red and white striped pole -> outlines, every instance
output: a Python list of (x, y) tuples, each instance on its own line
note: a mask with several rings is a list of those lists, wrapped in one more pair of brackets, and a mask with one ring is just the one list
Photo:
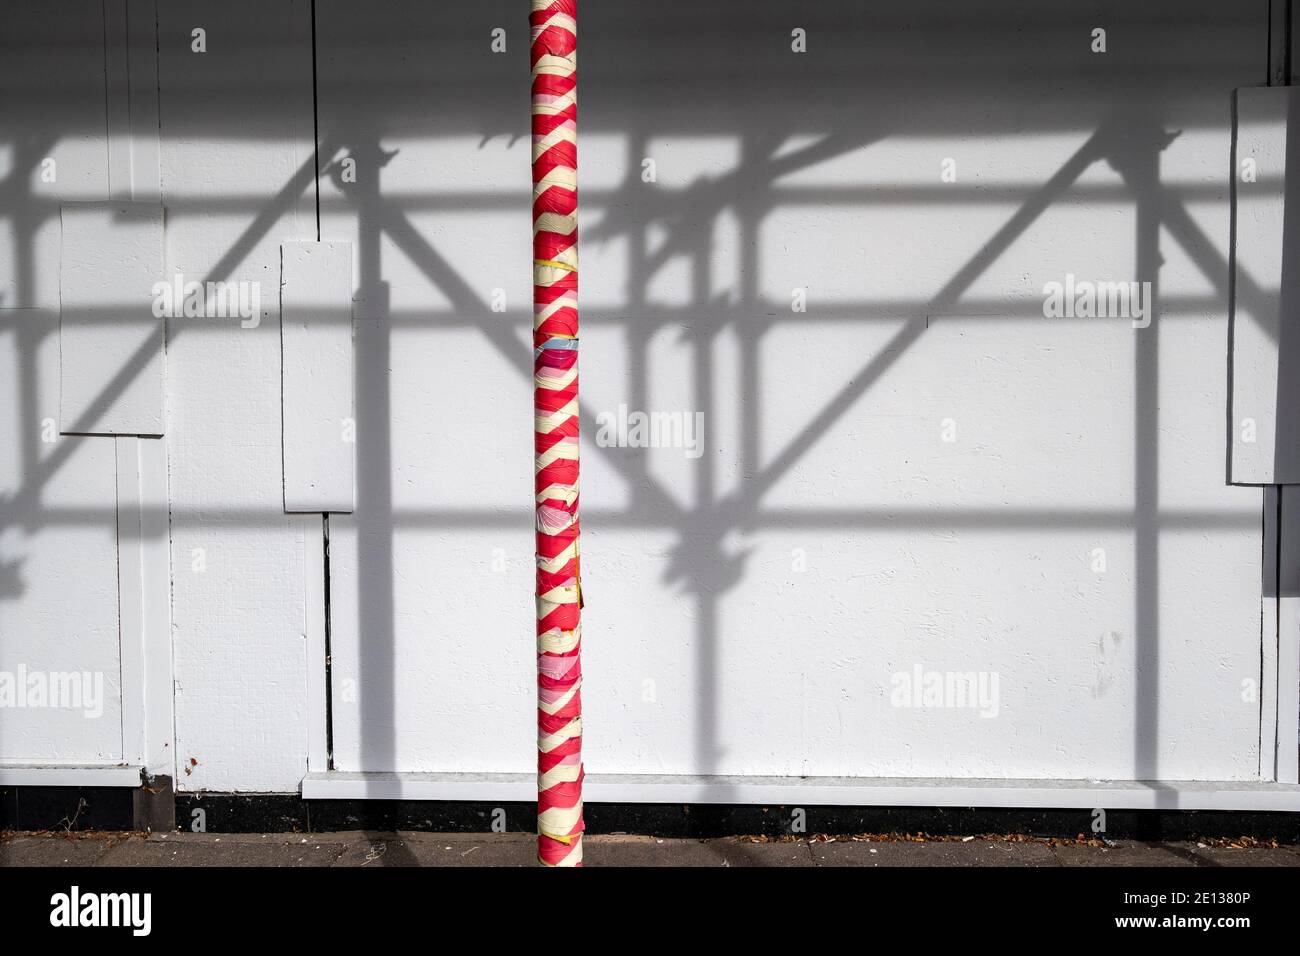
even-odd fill
[(538, 862), (550, 866), (581, 866), (583, 821), (581, 742), (581, 606), (578, 504), (579, 470), (576, 137), (576, 0), (532, 0), (531, 16), (535, 426), (536, 588), (538, 695)]

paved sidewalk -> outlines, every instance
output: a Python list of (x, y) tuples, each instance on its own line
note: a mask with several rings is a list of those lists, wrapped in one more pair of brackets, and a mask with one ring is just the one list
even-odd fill
[[(585, 853), (588, 866), (1032, 866), (1300, 866), (1300, 846), (1273, 847), (1248, 841), (1178, 842), (1162, 843), (1041, 840), (1015, 836), (926, 839), (887, 837), (780, 839), (733, 837), (701, 840), (622, 835), (589, 836)], [(319, 866), (366, 867), (421, 866), (532, 866), (535, 839), (529, 834), (343, 833), (313, 834), (154, 834), (90, 832), (86, 833), (12, 833), (0, 835), (0, 866)]]

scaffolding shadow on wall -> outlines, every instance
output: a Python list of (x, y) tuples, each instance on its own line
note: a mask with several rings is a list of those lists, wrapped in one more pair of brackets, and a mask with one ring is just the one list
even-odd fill
[[(759, 348), (766, 332), (801, 317), (762, 292), (760, 239), (765, 219), (797, 190), (779, 184), (783, 177), (890, 139), (891, 125), (858, 119), (853, 132), (827, 131), (792, 149), (792, 134), (770, 116), (732, 119), (740, 157), (735, 168), (648, 200), (639, 180), (642, 159), (659, 129), (630, 117), (626, 124), (626, 180), (615, 188), (582, 193), (583, 242), (624, 242), (628, 251), (625, 320), (606, 308), (584, 308), (584, 320), (600, 325), (626, 321), (632, 361), (627, 371), (628, 405), (648, 408), (652, 374), (645, 360), (650, 338), (666, 326), (681, 326), (690, 345), (700, 411), (710, 420), (718, 412), (714, 385), (717, 339), (728, 328), (740, 335), (741, 486), (720, 495), (709, 455), (699, 460), (689, 507), (651, 472), (646, 459), (588, 443), (584, 446), (638, 490), (625, 512), (584, 508), (585, 526), (652, 526), (675, 535), (665, 573), (692, 594), (697, 633), (692, 671), (697, 689), (692, 764), (701, 775), (717, 771), (720, 600), (747, 572), (745, 555), (727, 551), (729, 534), (764, 527), (932, 529), (938, 527), (1109, 527), (1132, 530), (1135, 543), (1135, 777), (1158, 778), (1159, 530), (1168, 522), (1185, 529), (1241, 524), (1239, 514), (1162, 510), (1159, 499), (1159, 319), (1138, 334), (1135, 365), (1133, 509), (930, 511), (905, 516), (831, 507), (797, 514), (764, 509), (764, 495), (913, 348), (923, 348), (930, 316), (1007, 314), (1008, 302), (971, 295), (978, 279), (1096, 164), (1107, 163), (1120, 175), (1134, 218), (1134, 276), (1154, 285), (1152, 309), (1215, 310), (1229, 299), (1229, 264), (1186, 207), (1187, 198), (1160, 180), (1160, 156), (1177, 134), (1150, 105), (1116, 103), (1073, 155), (1046, 182), (1014, 189), (909, 186), (863, 187), (840, 197), (845, 202), (897, 201), (911, 191), (919, 202), (1014, 200), (1018, 208), (928, 300), (839, 302), (825, 314), (839, 321), (899, 321), (899, 329), (793, 437), (767, 459), (761, 454)], [(361, 679), (379, 698), (392, 701), (396, 630), (392, 561), (394, 529), (408, 525), (492, 528), (510, 520), (529, 525), (529, 502), (520, 501), (517, 515), (470, 507), (446, 514), (396, 509), (391, 496), (393, 457), (389, 384), (390, 331), (405, 324), (456, 323), (474, 327), (524, 380), (531, 377), (530, 353), (516, 332), (532, 323), (526, 311), (497, 312), (412, 220), (411, 211), (426, 204), (460, 209), (499, 208), (527, 194), (526, 168), (522, 167), (518, 194), (431, 192), (429, 196), (385, 196), (378, 174), (360, 179), (333, 210), (355, 217), (360, 300), (386, 302), (382, 252), (385, 242), (401, 252), (451, 304), (444, 312), (394, 314), (381, 304), (374, 315), (385, 323), (359, 356), (356, 379), (359, 475), (357, 523), (372, 561), (359, 602), (366, 652)], [(315, 157), (296, 171), (272, 200), (251, 205), (245, 231), (203, 280), (224, 281), (321, 177), (340, 178), (342, 156), (356, 158), (365, 169), (382, 170), (404, 130), (378, 122), (369, 127), (321, 128)], [(29, 192), (33, 174), (59, 137), (53, 134), (11, 142), (12, 162), (0, 188), (0, 206), (12, 232), (18, 302), (33, 297), (33, 235), (58, 212), (59, 203)], [(49, 522), (114, 522), (115, 515), (40, 508), (41, 490), (72, 453), (70, 441), (44, 450), (34, 432), (24, 432), (22, 487), (0, 502), (0, 532), (19, 514), (29, 534)], [(1162, 228), (1203, 274), (1213, 293), (1173, 303), (1159, 295)], [(712, 279), (715, 225), (723, 214), (733, 216), (741, 235), (739, 280), (734, 300), (718, 302)], [(646, 295), (660, 269), (679, 256), (692, 264), (687, 304), (666, 308)], [(363, 710), (362, 747), (376, 765), (396, 766), (394, 721)], [(152, 357), (147, 346), (118, 370), (90, 412), (109, 407)], [(18, 387), (20, 418), (37, 421), (35, 369), (23, 367)], [(22, 568), (0, 554), (0, 600), (22, 594)], [(517, 71), (518, 119), (480, 130), (485, 139), (526, 122), (526, 71)], [(165, 194), (169, 214), (191, 215), (220, 200)], [(1248, 302), (1262, 293), (1239, 271), (1234, 296)], [(23, 325), (25, 355), (45, 332)], [(595, 432), (593, 408), (580, 412), (586, 435)], [(219, 505), (204, 512), (236, 525), (241, 514), (222, 514)], [(1022, 318), (1033, 320), (1038, 303), (1019, 303)], [(170, 344), (187, 332), (173, 322), (166, 333)], [(594, 16), (595, 32), (620, 26), (613, 14), (609, 25)], [(520, 614), (520, 635), (529, 633), (527, 612)], [(646, 237), (653, 229), (663, 238), (654, 248)], [(462, 64), (454, 59), (438, 68), (453, 72)], [(597, 74), (610, 69), (597, 53)]]

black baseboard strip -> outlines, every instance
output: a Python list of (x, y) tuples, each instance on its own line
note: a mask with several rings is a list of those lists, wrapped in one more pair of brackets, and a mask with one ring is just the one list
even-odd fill
[(69, 787), (17, 786), (0, 790), (0, 829), (44, 831), (49, 830), (130, 830), (135, 828), (134, 789), (125, 787)]
[[(1103, 831), (1094, 830), (1094, 811), (991, 808), (850, 807), (587, 803), (586, 820), (590, 834), (630, 833), (667, 837), (703, 838), (738, 835), (781, 836), (876, 834), (923, 834), (934, 837), (1017, 833), (1038, 838), (1074, 839), (1078, 836), (1148, 841), (1241, 838), (1300, 845), (1300, 814), (1234, 811), (1106, 810)], [(535, 804), (443, 801), (305, 800), (294, 794), (183, 793), (171, 798), (162, 790), (148, 794), (126, 788), (0, 787), (0, 830), (163, 830), (171, 828), (218, 833), (375, 831), (476, 832), (531, 832), (535, 825)]]
[[(799, 807), (739, 805), (619, 804), (588, 803), (584, 809), (589, 834), (629, 833), (669, 837), (714, 837), (734, 835), (884, 834), (899, 833), (956, 836), (993, 833), (1069, 839), (1102, 836), (1112, 839), (1173, 840), (1240, 837), (1291, 844), (1300, 843), (1300, 814), (1273, 812), (1118, 810), (1105, 811), (1104, 832), (1095, 832), (1092, 810), (1032, 810), (1009, 808)], [(531, 832), (535, 826), (535, 804), (518, 802), (496, 803), (439, 801), (303, 800), (295, 794), (233, 794), (207, 793), (177, 795), (177, 826), (192, 830), (200, 819), (208, 832), (326, 832), (351, 830), (453, 832)]]

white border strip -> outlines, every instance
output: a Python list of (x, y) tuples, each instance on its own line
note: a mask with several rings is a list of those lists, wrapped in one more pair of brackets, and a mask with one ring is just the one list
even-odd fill
[(119, 635), (121, 678), (123, 759), (129, 764), (144, 762), (153, 774), (175, 775), (173, 708), (173, 674), (170, 617), (170, 549), (167, 503), (167, 465), (165, 444), (161, 438), (114, 437), (116, 456), (119, 593)]
[[(127, 50), (128, 124), (130, 151), (130, 196), (138, 201), (161, 201), (161, 161), (157, 20), (157, 0), (125, 0), (125, 41)], [(111, 5), (121, 4), (122, 0), (110, 0)]]
[(1294, 786), (1300, 779), (1300, 734), (1297, 724), (1300, 713), (1300, 596), (1296, 595), (1300, 587), (1300, 503), (1297, 499), (1298, 489), (1287, 486), (1279, 489), (1282, 504), (1280, 534), (1281, 546), (1281, 566), (1278, 571), (1277, 650), (1276, 741), (1276, 781)]
[(1261, 598), (1261, 679), (1259, 691), (1260, 717), (1260, 778), (1266, 780), (1277, 780), (1279, 661), (1279, 615), (1280, 603), (1278, 587), (1279, 578), (1278, 555), (1280, 500), (1278, 486), (1265, 486), (1263, 497), (1263, 536)]
[[(1026, 780), (876, 778), (610, 775), (591, 774), (584, 779), (584, 800), (591, 802), (634, 803), (667, 803), (1024, 808), (1068, 808), (1244, 810), (1300, 812), (1300, 786), (1258, 782)], [(536, 798), (536, 778), (528, 774), (391, 773), (334, 771), (308, 774), (301, 783), (303, 799), (393, 799), (416, 800), (528, 801)]]
[(130, 56), (127, 0), (104, 0), (102, 7), (104, 30), (104, 69), (106, 89), (107, 135), (107, 166), (109, 185), (109, 196), (129, 200), (132, 196), (131, 180), (132, 152), (130, 112)]
[(109, 787), (117, 786), (135, 788), (141, 786), (144, 767), (137, 765), (79, 765), (57, 766), (22, 765), (0, 765), (0, 786)]
[(168, 489), (168, 464), (165, 440), (161, 438), (136, 438), (139, 467), (141, 582), (143, 592), (142, 625), (144, 664), (144, 758), (150, 773), (176, 776), (176, 768), (173, 699), (173, 657), (171, 627), (171, 564)]
[(324, 557), (324, 515), (317, 513), (303, 516), (305, 531), (304, 564), (305, 624), (305, 643), (307, 686), (307, 751), (309, 772), (328, 770), (326, 647)]
[(115, 442), (117, 502), (120, 678), (122, 725), (122, 760), (132, 763), (143, 762), (146, 748), (145, 728), (146, 714), (146, 676), (143, 568), (144, 564), (141, 540), (141, 523), (139, 439), (135, 437), (117, 437), (110, 440)]

